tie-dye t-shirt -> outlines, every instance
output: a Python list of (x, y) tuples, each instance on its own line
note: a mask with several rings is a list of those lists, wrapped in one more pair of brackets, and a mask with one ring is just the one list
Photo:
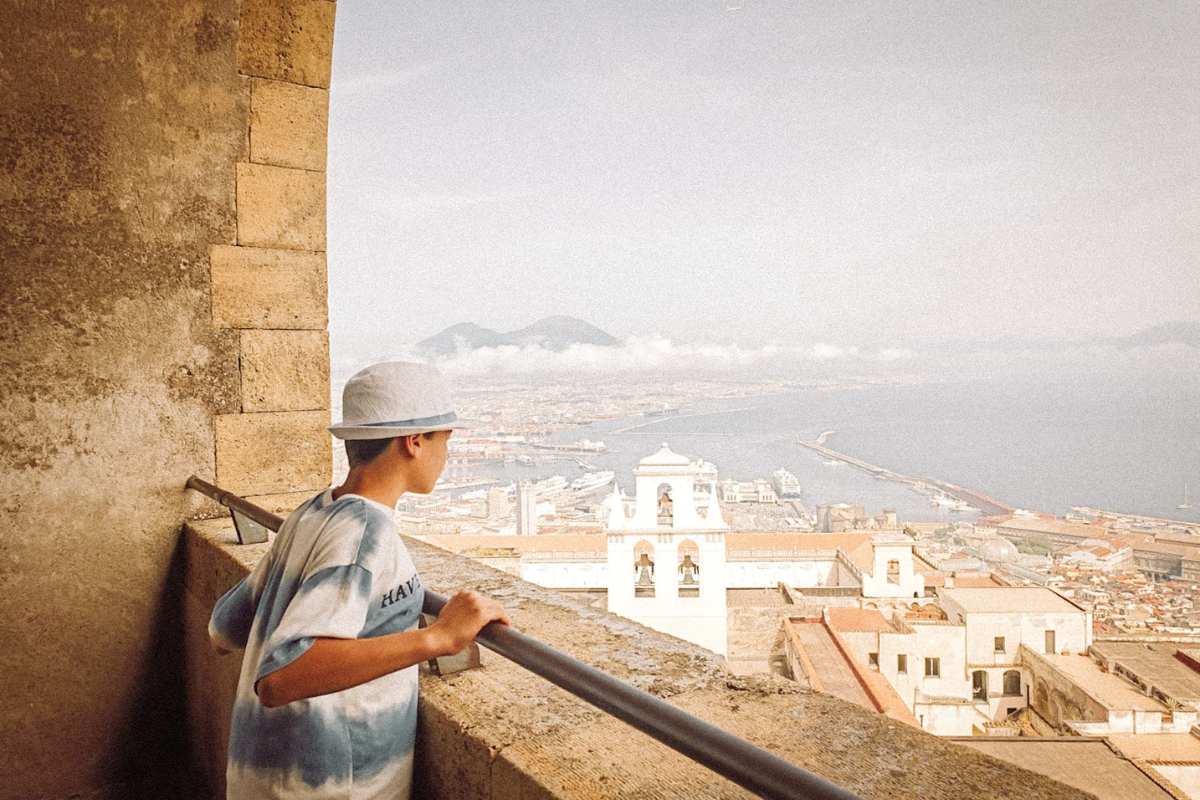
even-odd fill
[(300, 657), (318, 637), (368, 638), (416, 628), (424, 594), (413, 564), (395, 528), (390, 508), (367, 498), (346, 494), (333, 501), (330, 489), (310, 499), (287, 518), (268, 551), (252, 572), (219, 600), (210, 619), (209, 634), (221, 647), (245, 649), (233, 713), (227, 772), (228, 798), (374, 798), (401, 799), (410, 797), (417, 708), (418, 674), (415, 665), (343, 691), (268, 709), (255, 695), (255, 682)]

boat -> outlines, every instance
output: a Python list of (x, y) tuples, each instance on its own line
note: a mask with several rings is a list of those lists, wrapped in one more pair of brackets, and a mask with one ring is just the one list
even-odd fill
[(566, 489), (568, 485), (566, 478), (561, 476), (556, 475), (538, 482), (534, 485), (535, 495), (542, 496), (552, 494)]
[(1192, 508), (1191, 504), (1188, 497), (1188, 485), (1185, 481), (1183, 502), (1175, 507), (1179, 510), (1188, 510)]
[(824, 466), (834, 467), (838, 467), (842, 465), (841, 461), (834, 459), (823, 460)]
[(783, 468), (781, 468), (772, 473), (772, 479), (777, 496), (780, 500), (795, 499), (802, 499), (802, 488), (798, 480), (793, 473)]
[(586, 493), (608, 487), (612, 482), (616, 472), (607, 471), (591, 472), (587, 473), (571, 482), (570, 486), (571, 490), (580, 493)]

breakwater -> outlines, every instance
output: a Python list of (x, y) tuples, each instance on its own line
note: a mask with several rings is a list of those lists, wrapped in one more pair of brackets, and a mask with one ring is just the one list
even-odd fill
[(915, 491), (922, 494), (931, 494), (937, 492), (979, 510), (983, 515), (988, 516), (1012, 513), (1015, 509), (1009, 505), (978, 491), (933, 478), (920, 478), (903, 474), (829, 448), (825, 443), (834, 431), (825, 431), (814, 441), (796, 440), (797, 444), (815, 452), (827, 459), (841, 462), (873, 475), (879, 479), (908, 485)]

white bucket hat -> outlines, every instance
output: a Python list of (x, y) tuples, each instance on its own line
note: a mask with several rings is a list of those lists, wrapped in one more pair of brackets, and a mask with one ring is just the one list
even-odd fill
[(427, 364), (415, 362), (382, 362), (364, 368), (349, 379), (343, 390), (342, 421), (328, 428), (333, 435), (341, 439), (359, 440), (387, 438), (431, 431), (458, 429), (465, 427), (457, 418), (447, 384), (438, 370)]

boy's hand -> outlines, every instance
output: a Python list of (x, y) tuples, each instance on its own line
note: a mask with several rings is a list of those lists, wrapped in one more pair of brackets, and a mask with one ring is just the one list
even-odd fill
[(508, 625), (510, 621), (502, 606), (497, 602), (474, 591), (461, 591), (451, 597), (429, 630), (440, 637), (444, 651), (441, 655), (449, 655), (457, 653), (470, 643), (484, 626), (493, 621)]

